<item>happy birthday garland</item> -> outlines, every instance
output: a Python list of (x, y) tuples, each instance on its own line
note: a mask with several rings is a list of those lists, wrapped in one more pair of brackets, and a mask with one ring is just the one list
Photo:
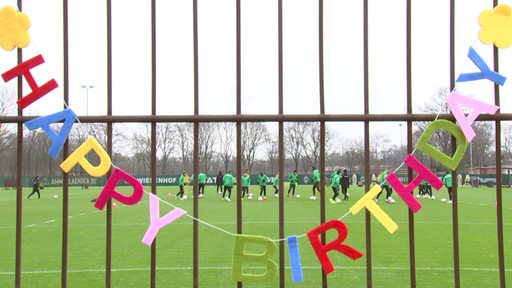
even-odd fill
[[(60, 168), (67, 174), (77, 163), (92, 177), (101, 177), (112, 171), (94, 205), (98, 209), (102, 211), (110, 198), (127, 205), (135, 205), (142, 199), (144, 192), (149, 198), (150, 224), (141, 242), (150, 247), (160, 229), (185, 215), (196, 221), (234, 237), (234, 244), (232, 277), (234, 281), (255, 281), (259, 282), (273, 279), (277, 274), (277, 264), (270, 258), (276, 250), (276, 242), (287, 241), (293, 282), (302, 282), (303, 278), (298, 239), (306, 235), (326, 275), (333, 272), (334, 268), (326, 252), (336, 250), (355, 261), (365, 255), (351, 246), (343, 244), (348, 235), (348, 230), (342, 219), (351, 213), (355, 215), (365, 208), (392, 234), (397, 230), (398, 226), (373, 200), (382, 189), (381, 185), (376, 185), (368, 191), (339, 219), (328, 221), (302, 235), (291, 235), (284, 239), (273, 240), (263, 236), (235, 234), (190, 215), (185, 211), (144, 190), (141, 182), (112, 163), (109, 155), (92, 135), (86, 140), (61, 163)], [(386, 179), (410, 209), (415, 213), (423, 207), (414, 197), (412, 192), (424, 180), (437, 190), (442, 189), (443, 182), (418, 160), (413, 155), (416, 150), (422, 151), (443, 165), (452, 170), (457, 168), (469, 144), (476, 135), (471, 125), (481, 113), (494, 114), (500, 107), (482, 102), (458, 93), (453, 89), (446, 101), (458, 124), (437, 118), (424, 130), (414, 149), (396, 170), (388, 175)], [(481, 28), (478, 34), (480, 41), (485, 44), (493, 44), (499, 48), (508, 48), (512, 43), (512, 26), (511, 7), (502, 4), (497, 6), (492, 10), (485, 10), (477, 17)], [(59, 112), (27, 121), (23, 124), (30, 130), (42, 129), (52, 142), (48, 152), (52, 158), (56, 159), (66, 140), (75, 122), (80, 121), (72, 109), (67, 108)], [(28, 46), (30, 42), (29, 28), (30, 20), (27, 15), (10, 6), (5, 6), (0, 11), (0, 46), (7, 51)], [(29, 70), (45, 62), (40, 54), (1, 74), (5, 83), (22, 75), (32, 91), (17, 101), (18, 108), (23, 109), (58, 87), (57, 82), (53, 79), (39, 86)], [(455, 82), (466, 82), (486, 79), (498, 85), (504, 85), (505, 77), (491, 70), (473, 47), (469, 47), (468, 57), (480, 71), (460, 74)], [(428, 142), (433, 133), (440, 129), (448, 132), (457, 140), (457, 148), (451, 157), (443, 153)], [(395, 173), (402, 165), (407, 165), (418, 175), (405, 187)], [(263, 274), (251, 274), (243, 272), (243, 265), (247, 262), (258, 262), (267, 268)], [(339, 233), (336, 239), (324, 245), (318, 236), (331, 229), (335, 230)], [(132, 195), (124, 195), (115, 189), (121, 180), (133, 186)], [(251, 254), (246, 252), (244, 248), (249, 243), (261, 245), (265, 252), (261, 254)], [(96, 166), (92, 165), (85, 156), (93, 150), (100, 159), (100, 163)], [(161, 202), (174, 209), (161, 218), (159, 209)], [(49, 126), (59, 122), (63, 123), (58, 133)], [(471, 112), (467, 116), (459, 105), (471, 108)]]

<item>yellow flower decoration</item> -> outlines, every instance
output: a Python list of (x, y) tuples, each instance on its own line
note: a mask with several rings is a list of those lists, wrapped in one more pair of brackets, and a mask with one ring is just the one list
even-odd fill
[(494, 43), (495, 46), (499, 48), (506, 48), (512, 44), (512, 26), (511, 9), (509, 5), (501, 4), (494, 8), (494, 10), (485, 10), (481, 12), (478, 18), (478, 22), (482, 28), (478, 34), (480, 41), (485, 44), (490, 44)]
[(10, 6), (5, 6), (0, 9), (0, 46), (5, 50), (9, 51), (14, 49), (15, 47), (24, 48), (30, 43), (30, 36), (27, 31), (30, 27), (30, 19), (26, 14), (22, 12), (18, 12), (14, 7)]

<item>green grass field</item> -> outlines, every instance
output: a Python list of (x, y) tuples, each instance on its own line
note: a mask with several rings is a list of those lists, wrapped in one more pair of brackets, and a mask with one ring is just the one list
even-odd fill
[[(459, 189), (459, 219), (461, 287), (499, 287), (495, 189), (486, 187)], [(22, 287), (60, 287), (62, 223), (62, 200), (60, 188), (41, 189), (42, 198), (25, 199), (30, 190), (23, 191)], [(106, 212), (96, 210), (90, 200), (99, 194), (101, 186), (89, 189), (71, 188), (69, 198), (69, 230), (68, 287), (105, 287), (105, 275)], [(448, 194), (444, 189), (434, 192), (437, 200), (420, 199), (424, 207), (414, 216), (417, 277), (417, 287), (453, 287), (453, 230), (451, 205), (438, 200)], [(235, 287), (236, 283), (231, 280), (231, 274), (234, 237), (220, 230), (236, 233), (236, 202), (221, 201), (213, 186), (207, 186), (205, 199), (199, 199), (199, 219), (220, 229), (203, 224), (199, 225), (199, 287)], [(148, 287), (150, 279), (150, 248), (140, 242), (149, 224), (149, 211), (148, 196), (147, 195), (135, 206), (118, 205), (113, 211), (112, 287)], [(392, 235), (372, 216), (372, 238), (373, 287), (410, 287), (409, 272), (409, 239), (407, 207), (394, 192), (395, 204), (379, 204), (400, 228)], [(159, 231), (157, 238), (157, 287), (192, 287), (192, 218), (184, 216)], [(0, 193), (0, 287), (14, 287), (16, 215), (16, 191), (3, 189)], [(302, 235), (319, 225), (320, 200), (310, 201), (310, 186), (299, 186), (297, 193), (303, 197), (299, 199), (285, 198), (285, 235)], [(278, 199), (271, 196), (265, 201), (243, 200), (243, 233), (278, 239)], [(329, 256), (336, 270), (328, 275), (329, 287), (366, 287), (366, 256), (355, 261), (335, 251), (330, 251)], [(302, 236), (299, 240), (304, 279), (303, 283), (292, 283), (286, 249), (286, 287), (319, 287), (321, 282), (321, 267), (307, 238)], [(341, 220), (347, 224), (349, 233), (345, 243), (366, 254), (364, 212), (354, 215), (348, 215)], [(512, 188), (503, 188), (503, 210), (505, 237), (505, 261), (509, 263), (512, 256)], [(326, 203), (326, 220), (338, 219), (347, 213), (349, 208), (364, 194), (363, 187), (350, 187), (350, 200), (337, 205)], [(176, 193), (177, 187), (159, 187), (158, 196), (192, 215), (192, 199), (182, 201), (169, 198), (168, 193)], [(259, 283), (244, 283), (244, 287), (278, 287), (277, 277), (273, 282)], [(160, 215), (168, 213), (173, 207), (160, 203)], [(512, 270), (509, 264), (506, 271), (507, 283), (512, 283)], [(252, 270), (245, 268), (247, 273), (261, 273), (262, 269), (257, 265)], [(332, 195), (331, 188), (326, 188), (327, 197)], [(256, 194), (259, 190), (253, 185), (251, 192)], [(327, 232), (328, 240), (337, 235)], [(278, 253), (272, 258), (278, 263)]]

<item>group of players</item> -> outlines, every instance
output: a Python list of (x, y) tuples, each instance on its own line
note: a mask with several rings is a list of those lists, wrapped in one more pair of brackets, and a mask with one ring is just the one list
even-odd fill
[[(350, 183), (350, 179), (346, 169), (342, 169), (336, 168), (331, 175), (329, 185), (333, 192), (333, 196), (329, 198), (329, 202), (333, 204), (340, 203), (342, 200), (338, 198), (340, 191), (343, 196), (343, 200), (349, 200), (349, 195), (348, 190)], [(231, 195), (236, 179), (229, 170), (225, 175), (220, 170), (216, 177), (217, 194), (222, 195), (221, 200), (226, 201), (231, 201)], [(391, 185), (386, 181), (386, 177), (390, 174), (390, 169), (385, 169), (379, 176), (377, 181), (374, 185), (379, 184), (382, 189), (376, 197), (375, 202), (378, 202), (381, 195), (385, 191), (386, 194), (385, 199), (386, 203), (396, 203), (392, 196), (393, 191)], [(178, 179), (179, 192), (174, 196), (181, 200), (186, 199), (185, 192), (185, 186), (193, 182), (194, 174), (189, 177), (185, 170)], [(251, 178), (248, 170), (245, 170), (241, 177), (241, 197), (242, 201), (246, 197), (251, 200), (253, 196), (249, 191)], [(267, 197), (267, 185), (270, 178), (261, 171), (257, 178), (257, 183), (260, 189), (258, 201), (266, 201)], [(316, 200), (316, 192), (320, 193), (320, 181), (321, 175), (317, 168), (313, 165), (312, 170), (312, 193), (311, 200)], [(295, 170), (288, 176), (289, 186), (287, 193), (287, 197), (295, 198), (301, 195), (295, 195), (298, 178), (297, 170)], [(419, 193), (417, 197), (435, 199), (432, 194), (432, 187), (428, 182), (424, 181), (419, 186)], [(204, 197), (204, 191), (206, 183), (208, 177), (205, 173), (201, 172), (197, 174), (198, 180), (198, 188), (197, 197), (201, 198)], [(451, 189), (452, 185), (451, 180), (451, 174), (447, 173), (442, 179), (448, 191), (449, 197), (448, 203), (451, 203)], [(279, 174), (274, 177), (272, 184), (274, 197), (279, 197)]]

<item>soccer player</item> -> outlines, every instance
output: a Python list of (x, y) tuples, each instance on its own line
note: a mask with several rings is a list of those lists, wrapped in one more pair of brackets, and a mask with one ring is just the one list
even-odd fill
[(245, 196), (246, 192), (248, 195), (248, 188), (250, 184), (250, 178), (249, 171), (247, 170), (245, 170), (241, 178), (242, 193), (241, 198), (242, 196), (242, 201)]
[(340, 172), (339, 170), (337, 171), (331, 175), (331, 180), (330, 185), (333, 191), (333, 197), (329, 199), (330, 203), (335, 204), (336, 204), (336, 198), (337, 198), (339, 194), (340, 178)]
[(393, 203), (396, 201), (391, 197), (392, 191), (391, 185), (387, 182), (386, 178), (389, 174), (389, 168), (386, 168), (382, 173), (379, 179), (379, 183), (382, 189), (381, 190), (377, 196), (376, 202), (378, 202), (378, 199), (384, 190), (386, 191), (386, 203)]
[(317, 190), (320, 194), (320, 174), (318, 170), (315, 166), (312, 166), (312, 179), (313, 183), (312, 192), (313, 196), (309, 199), (316, 200), (316, 192)]
[(207, 178), (207, 176), (205, 173), (201, 172), (198, 175), (198, 193), (199, 198), (203, 198), (204, 196), (204, 191)]
[(298, 177), (297, 172), (297, 170), (294, 170), (292, 174), (289, 175), (288, 179), (290, 183), (289, 185), (290, 185), (287, 193), (287, 197), (291, 196), (290, 195), (290, 190), (292, 193), (292, 198), (294, 198), (297, 181)]
[(266, 186), (268, 181), (268, 177), (262, 172), (261, 171), (257, 179), (258, 184), (260, 187), (260, 192), (258, 200), (261, 200), (266, 201)]
[(350, 179), (349, 177), (346, 169), (344, 169), (343, 172), (340, 177), (341, 191), (344, 196), (344, 199), (342, 200), (347, 200), (349, 199), (348, 188), (350, 183)]
[(222, 181), (223, 183), (223, 175), (221, 171), (220, 170), (216, 177), (216, 188), (217, 194), (221, 194), (223, 190)]
[(276, 175), (273, 181), (274, 194), (275, 197), (279, 197), (279, 191), (278, 187), (279, 183), (279, 174), (276, 174)]
[(183, 200), (185, 180), (187, 175), (186, 171), (183, 171), (178, 180), (179, 189), (179, 193), (175, 195), (175, 196), (181, 200)]
[[(231, 201), (230, 199), (233, 185), (234, 181), (233, 178), (234, 178), (230, 170), (225, 174), (223, 176), (222, 181), (224, 188), (224, 190), (222, 196), (222, 200)], [(228, 193), (229, 191), (227, 198), (225, 195), (227, 190)]]
[(445, 172), (447, 173), (443, 176), (442, 180), (444, 184), (444, 185), (447, 189), (448, 190), (449, 200), (447, 203), (452, 203), (452, 176), (450, 172), (448, 171)]
[(38, 195), (38, 199), (40, 199), (40, 183), (39, 178), (40, 177), (36, 176), (33, 181), (33, 190), (31, 194), (27, 197), (27, 199), (31, 199), (29, 198), (35, 193), (39, 194)]

